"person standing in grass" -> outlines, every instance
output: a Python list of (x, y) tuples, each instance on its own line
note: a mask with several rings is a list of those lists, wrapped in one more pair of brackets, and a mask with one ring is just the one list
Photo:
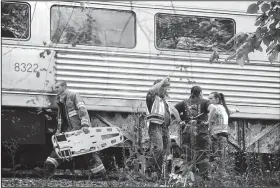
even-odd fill
[(230, 115), (230, 111), (227, 106), (226, 104), (224, 95), (221, 93), (215, 92), (213, 92), (209, 94), (209, 100), (211, 103), (208, 108), (210, 109), (209, 115), (208, 116), (208, 120), (203, 124), (208, 125), (209, 125), (210, 135), (211, 135), (212, 145), (214, 156), (216, 156), (216, 159), (219, 158), (218, 165), (218, 173), (220, 177), (225, 177), (228, 175), (225, 168), (225, 161), (227, 157), (228, 138), (229, 132), (228, 119)]
[[(169, 76), (163, 79), (159, 79), (155, 81), (153, 86), (148, 92), (146, 96), (146, 100), (147, 110), (146, 120), (148, 127), (148, 132), (150, 139), (151, 146), (150, 150), (152, 154), (153, 161), (151, 162), (154, 166), (148, 164), (148, 170), (153, 168), (157, 171), (159, 176), (166, 178), (168, 178), (167, 161), (168, 156), (170, 156), (170, 141), (169, 128), (171, 121), (171, 114), (173, 114), (178, 122), (182, 121), (181, 120), (178, 113), (176, 109), (168, 104), (165, 98), (169, 96), (167, 91), (170, 85), (169, 80)], [(165, 176), (160, 176), (163, 174)]]
[(179, 113), (182, 114), (182, 119), (186, 124), (183, 129), (182, 136), (182, 142), (184, 152), (186, 156), (185, 159), (189, 162), (196, 161), (196, 166), (199, 171), (199, 175), (203, 177), (204, 179), (208, 180), (211, 178), (209, 174), (210, 166), (209, 160), (210, 148), (210, 140), (208, 128), (208, 125), (201, 123), (207, 120), (207, 114), (209, 110), (210, 101), (203, 98), (202, 89), (200, 86), (193, 86), (190, 93), (191, 93), (190, 97), (182, 101), (175, 105), (175, 107)]

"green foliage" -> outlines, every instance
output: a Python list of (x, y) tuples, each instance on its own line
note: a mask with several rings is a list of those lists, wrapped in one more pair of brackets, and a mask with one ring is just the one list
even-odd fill
[[(260, 13), (262, 14), (256, 17), (255, 26), (258, 26), (255, 32), (251, 33), (242, 33), (236, 34), (233, 38), (229, 40), (227, 44), (229, 44), (233, 41), (235, 41), (233, 48), (236, 51), (230, 55), (225, 61), (226, 62), (230, 60), (235, 58), (237, 63), (242, 66), (246, 63), (249, 63), (250, 61), (248, 57), (248, 54), (257, 50), (262, 52), (263, 50), (261, 46), (263, 43), (267, 47), (266, 52), (268, 56), (268, 60), (272, 63), (276, 61), (278, 57), (280, 50), (280, 2), (275, 1), (269, 2), (259, 1), (250, 5), (247, 10), (247, 13), (252, 14)], [(211, 56), (209, 62), (213, 62), (216, 59), (218, 59), (218, 54), (214, 51)]]
[(213, 48), (217, 51), (225, 51), (230, 50), (231, 46), (225, 44), (234, 34), (234, 24), (232, 20), (226, 19), (203, 17), (187, 16), (181, 15), (159, 14), (156, 17), (156, 43), (159, 48), (175, 49), (192, 50), (196, 51), (200, 50), (207, 51), (211, 51)]
[(133, 47), (135, 42), (134, 39), (135, 32), (134, 27), (135, 22), (133, 14), (127, 11), (114, 10), (104, 9), (98, 9), (87, 7), (86, 8), (84, 3), (81, 3), (81, 7), (55, 6), (51, 7), (51, 41), (55, 43), (70, 44), (74, 47), (77, 45), (98, 46), (126, 47)]
[[(95, 22), (96, 21), (93, 17), (91, 12), (89, 10), (84, 12), (85, 8), (84, 7), (80, 8), (81, 7), (75, 8), (66, 8), (60, 9), (56, 7), (55, 6), (52, 10), (53, 19), (52, 21), (56, 25), (52, 25), (52, 26), (55, 30), (52, 34), (52, 41), (55, 43), (59, 43), (70, 44), (74, 47), (78, 44), (90, 45), (95, 44), (93, 45), (97, 45), (101, 43), (99, 38), (98, 37), (97, 32), (99, 32)], [(74, 12), (80, 12), (81, 15), (84, 15), (79, 17), (74, 14)], [(74, 25), (74, 23), (68, 21), (72, 20), (71, 19), (75, 20), (78, 24)], [(85, 19), (80, 19), (82, 18), (87, 18)], [(71, 11), (69, 10), (74, 9)]]

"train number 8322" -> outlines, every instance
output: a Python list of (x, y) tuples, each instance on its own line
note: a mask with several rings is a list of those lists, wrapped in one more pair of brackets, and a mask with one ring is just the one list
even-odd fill
[(14, 70), (17, 72), (36, 72), (39, 66), (37, 65), (39, 64), (34, 63), (36, 64), (28, 63), (15, 63), (14, 66)]

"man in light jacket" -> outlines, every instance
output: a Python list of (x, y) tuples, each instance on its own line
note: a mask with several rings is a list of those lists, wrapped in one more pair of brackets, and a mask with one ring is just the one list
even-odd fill
[[(170, 145), (169, 126), (171, 122), (171, 114), (174, 114), (177, 121), (181, 121), (179, 114), (176, 109), (168, 104), (165, 99), (168, 94), (167, 90), (170, 85), (169, 81), (169, 77), (163, 79), (159, 79), (155, 81), (153, 86), (148, 92), (146, 96), (146, 100), (147, 110), (146, 120), (148, 125), (148, 133), (150, 138), (152, 158), (153, 158), (154, 169), (161, 175), (164, 175), (163, 178), (167, 178), (167, 157), (170, 153)], [(151, 165), (148, 165), (148, 168), (152, 169)]]

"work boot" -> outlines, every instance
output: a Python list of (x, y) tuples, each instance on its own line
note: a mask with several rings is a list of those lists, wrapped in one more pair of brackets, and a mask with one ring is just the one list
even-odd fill
[(218, 173), (219, 177), (224, 178), (228, 177), (230, 175), (225, 171), (218, 171)]
[(43, 178), (43, 177), (48, 178), (53, 174), (55, 170), (55, 166), (53, 164), (49, 163), (45, 163), (45, 167), (44, 168), (36, 167), (34, 168), (35, 172), (37, 172), (38, 175)]
[(209, 172), (210, 170), (210, 165), (207, 159), (202, 160), (198, 165), (199, 173), (199, 174), (203, 179), (208, 181), (211, 180), (211, 176)]
[(98, 172), (91, 175), (91, 179), (95, 179), (96, 181), (96, 179), (104, 181), (109, 179), (107, 173), (105, 169), (102, 169), (102, 170)]
[(229, 176), (229, 175), (226, 171), (225, 166), (222, 161), (218, 166), (217, 172), (219, 177), (221, 178), (225, 178)]
[(45, 168), (38, 167), (36, 167), (33, 169), (41, 178), (45, 176), (44, 175), (46, 170)]
[(226, 171), (225, 157), (224, 159), (223, 157), (219, 159), (218, 162), (218, 170), (217, 168), (218, 175), (219, 177), (224, 178), (228, 177), (229, 175)]

